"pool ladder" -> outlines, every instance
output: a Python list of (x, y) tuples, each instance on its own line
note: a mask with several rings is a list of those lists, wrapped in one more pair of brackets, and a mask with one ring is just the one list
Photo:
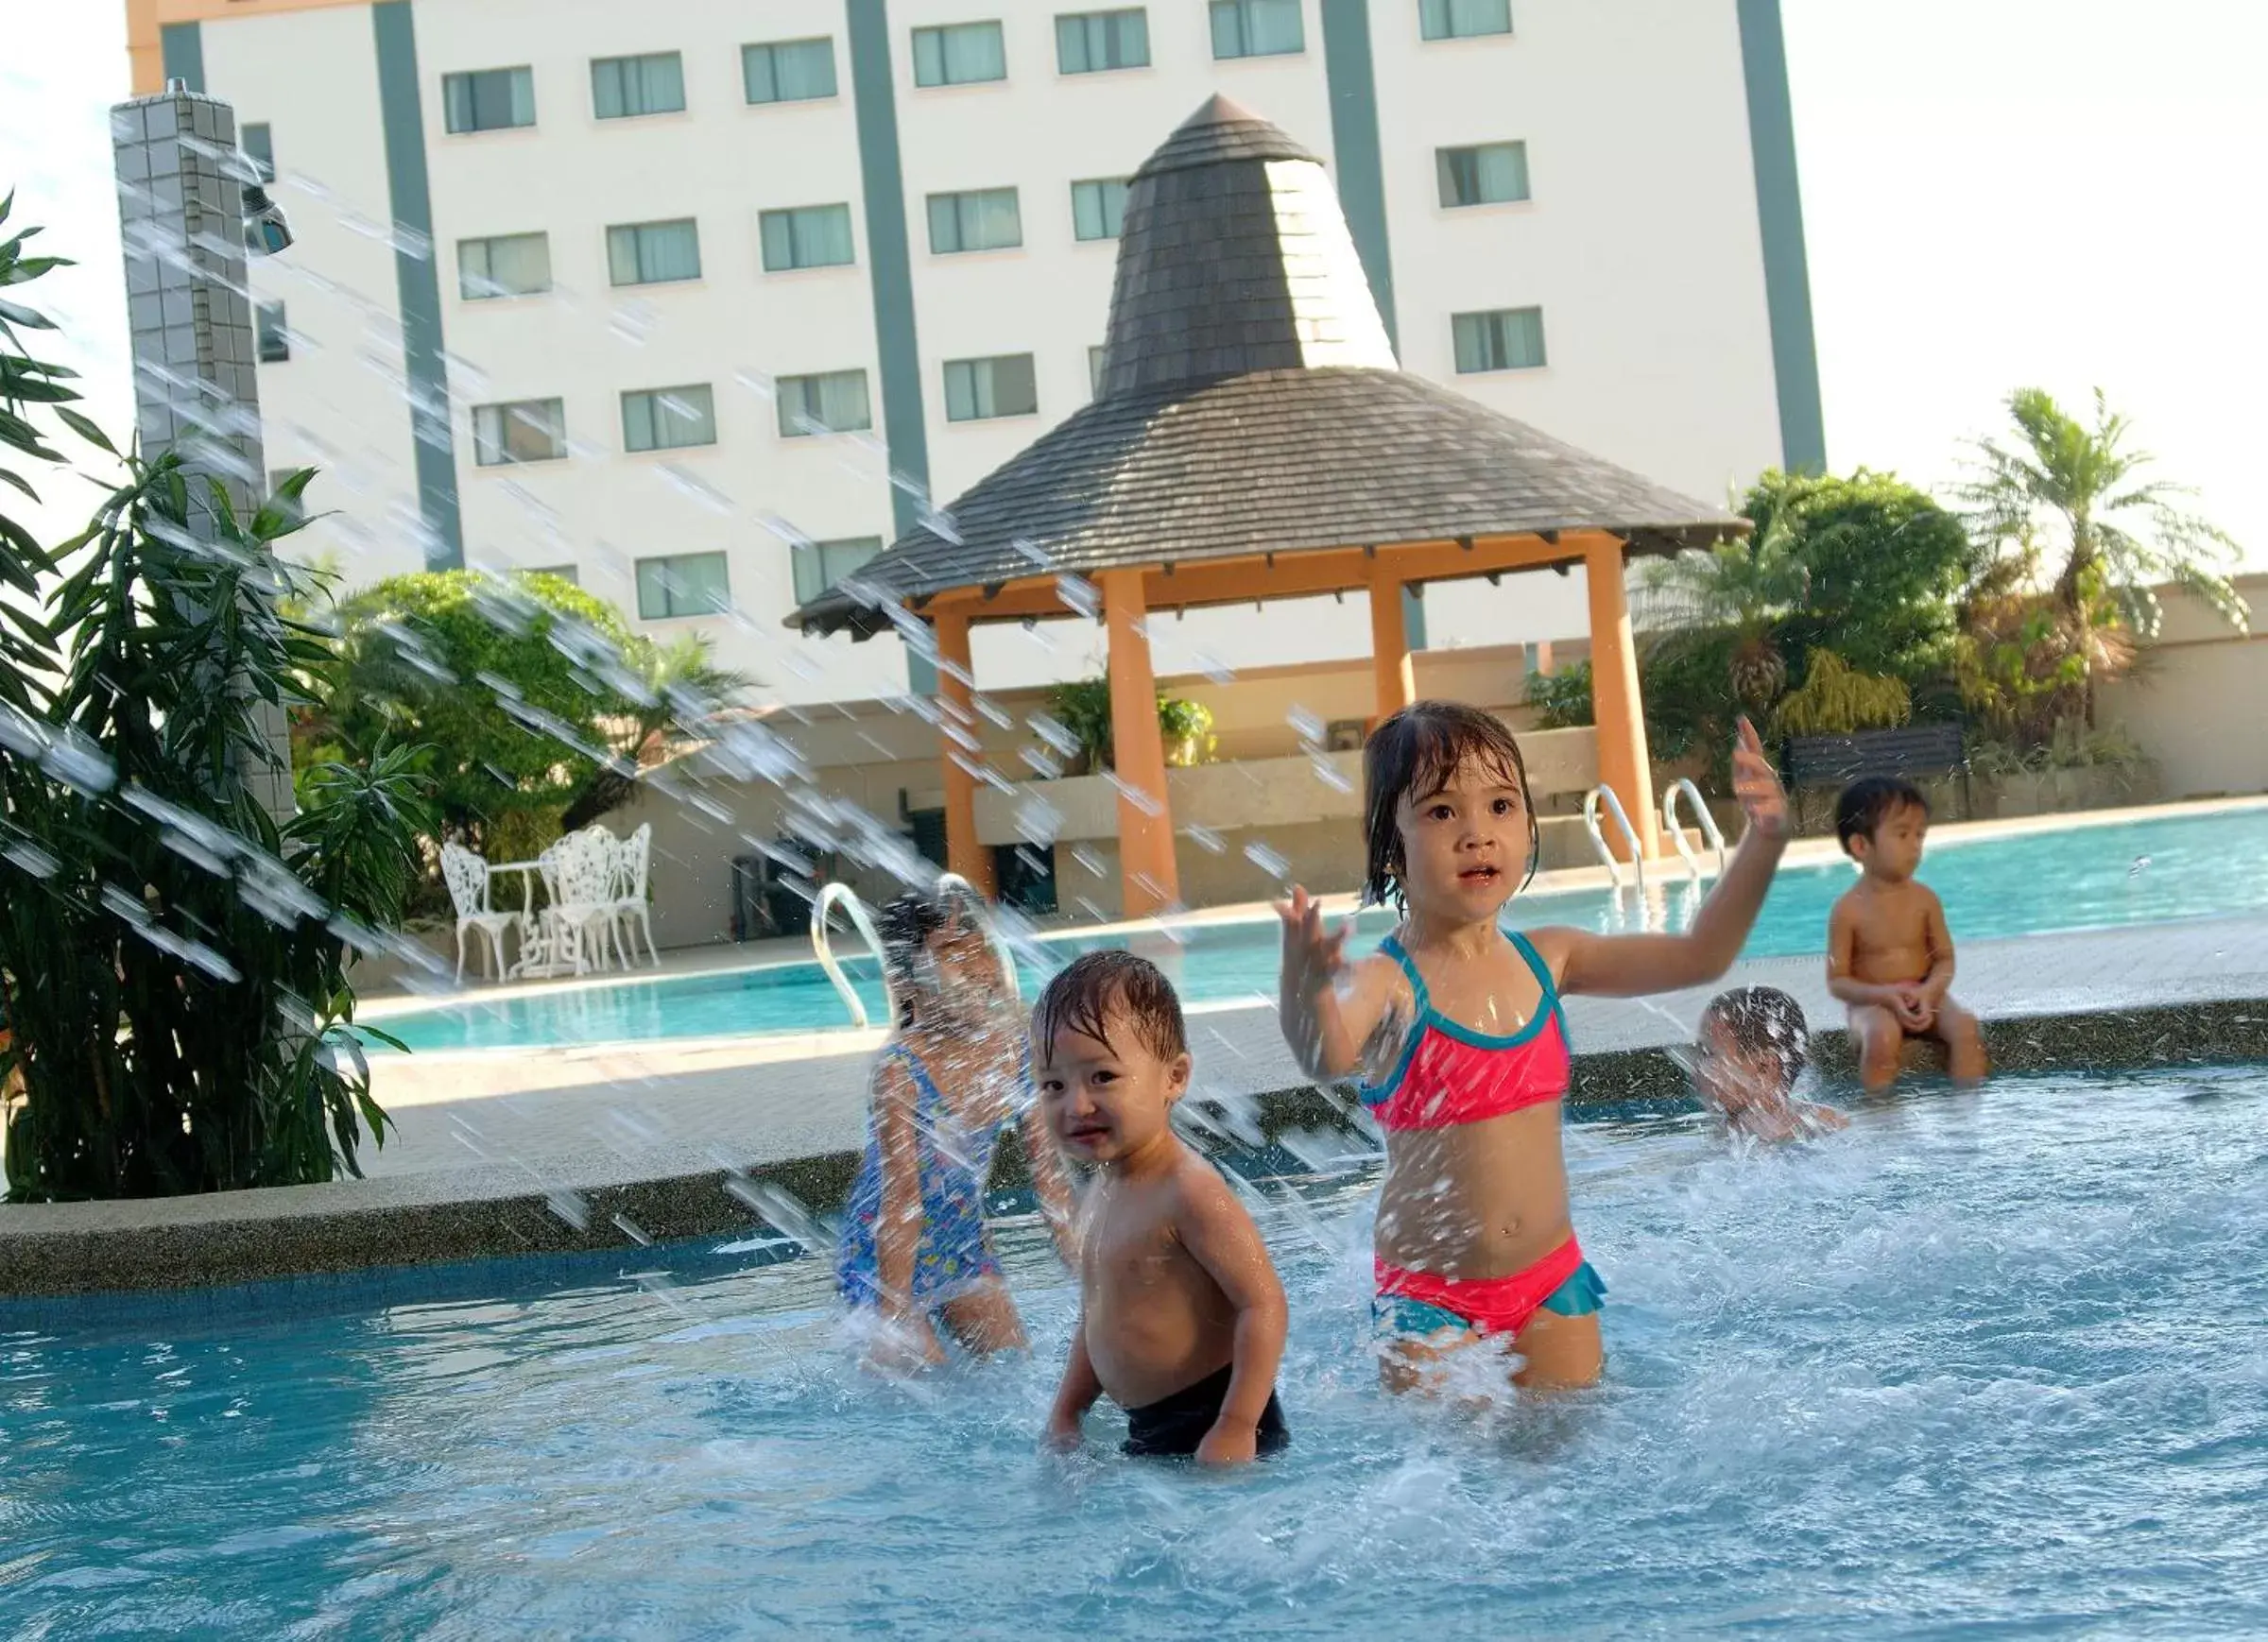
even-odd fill
[(1591, 788), (1585, 797), (1583, 811), (1585, 826), (1597, 855), (1608, 872), (1618, 904), (1624, 886), (1623, 864), (1615, 858), (1600, 827), (1599, 813), (1602, 802), (1610, 813), (1627, 847), (1635, 881), (1636, 898), (1642, 911), (1644, 903), (1645, 880), (1642, 848), (1635, 830), (1612, 787), (1603, 784)]
[(1685, 863), (1695, 889), (1699, 886), (1704, 876), (1702, 863), (1689, 844), (1676, 815), (1681, 794), (1690, 800), (1706, 845), (1715, 851), (1717, 876), (1722, 878), (1727, 863), (1727, 847), (1723, 834), (1697, 786), (1690, 778), (1681, 778), (1670, 784), (1662, 799), (1662, 825)]
[[(827, 882), (814, 900), (811, 932), (815, 956), (848, 1008), (855, 1028), (866, 1029), (871, 1024), (866, 1006), (833, 951), (829, 917), (838, 904), (875, 958), (885, 997), (885, 1005), (891, 1024), (898, 1019), (898, 1006), (880, 936), (868, 907), (849, 885), (838, 881)], [(984, 916), (986, 936), (1002, 967), (1003, 977), (1012, 996), (1017, 988), (1017, 970), (1012, 951), (993, 917)], [(960, 898), (981, 910), (987, 905), (981, 893), (962, 876), (949, 871), (939, 874), (935, 886), (940, 893)]]

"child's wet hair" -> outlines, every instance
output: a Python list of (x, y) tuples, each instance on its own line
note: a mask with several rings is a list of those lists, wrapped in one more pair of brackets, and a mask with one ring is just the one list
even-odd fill
[(1867, 777), (1852, 781), (1842, 790), (1836, 807), (1836, 833), (1844, 850), (1848, 854), (1853, 838), (1864, 837), (1871, 840), (1881, 826), (1908, 806), (1918, 809), (1926, 819), (1931, 812), (1926, 795), (1913, 782), (1895, 777)]
[(1810, 1030), (1800, 1004), (1787, 992), (1764, 985), (1729, 990), (1712, 999), (1701, 1017), (1700, 1029), (1705, 1040), (1711, 1028), (1720, 1028), (1732, 1046), (1744, 1054), (1772, 1056), (1779, 1066), (1783, 1078), (1791, 1085), (1810, 1063)]
[(1170, 1061), (1188, 1052), (1185, 1022), (1179, 1001), (1170, 982), (1153, 963), (1123, 949), (1109, 949), (1084, 953), (1049, 981), (1034, 1006), (1031, 1032), (1043, 1059), (1057, 1032), (1067, 1029), (1095, 1040), (1118, 1052), (1107, 1033), (1114, 1011), (1121, 1014), (1143, 1048), (1161, 1061)]
[(929, 940), (949, 923), (953, 911), (936, 896), (919, 890), (902, 893), (882, 908), (876, 921), (885, 979), (899, 1000), (899, 1025), (912, 1023), (911, 993), (935, 991), (938, 983), (928, 950)]
[(1396, 810), (1404, 796), (1420, 800), (1443, 789), (1466, 762), (1473, 762), (1519, 788), (1529, 831), (1529, 849), (1521, 887), (1534, 876), (1539, 855), (1539, 828), (1520, 747), (1510, 729), (1490, 713), (1457, 702), (1420, 701), (1393, 714), (1378, 726), (1364, 749), (1366, 868), (1363, 898), (1366, 903), (1404, 905), (1399, 879), (1404, 864)]

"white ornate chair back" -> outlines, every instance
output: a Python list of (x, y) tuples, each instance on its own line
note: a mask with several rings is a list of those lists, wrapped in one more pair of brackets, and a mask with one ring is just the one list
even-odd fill
[(622, 847), (623, 871), (619, 895), (622, 899), (643, 902), (646, 898), (652, 840), (652, 826), (650, 822), (641, 824), (624, 842)]
[(444, 842), (441, 850), (441, 864), (444, 881), (456, 913), (460, 919), (490, 912), (489, 866), (485, 859), (453, 842)]

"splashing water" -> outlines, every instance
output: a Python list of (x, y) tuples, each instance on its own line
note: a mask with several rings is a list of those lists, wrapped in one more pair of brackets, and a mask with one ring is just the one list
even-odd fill
[[(1036, 1354), (901, 1382), (863, 1375), (821, 1258), (776, 1263), (777, 1239), (239, 1291), (205, 1310), (129, 1298), (56, 1308), (0, 1304), (0, 1405), (9, 1411), (13, 1580), (0, 1583), (0, 1629), (123, 1635), (161, 1605), (175, 1630), (276, 1635), (309, 1627), (407, 1633), (1312, 1635), (1465, 1633), (1482, 1615), (1525, 1635), (1716, 1633), (1768, 1626), (1802, 1634), (2251, 1634), (2268, 1626), (2268, 1422), (2262, 1421), (2268, 1200), (2252, 1189), (2268, 1078), (2253, 1069), (2037, 1080), (1864, 1109), (1847, 1135), (1769, 1155), (1725, 1147), (1699, 1120), (1657, 1114), (1569, 1132), (1578, 1225), (1608, 1281), (1606, 1384), (1547, 1405), (1390, 1399), (1368, 1349), (1366, 1177), (1263, 1189), (1258, 1205), (1293, 1302), (1283, 1390), (1295, 1443), (1282, 1459), (1228, 1480), (1115, 1457), (1116, 1414), (1095, 1414), (1086, 1452), (1059, 1461), (1035, 1451), (1077, 1303), (1036, 1221), (1002, 1223), (998, 1240)], [(1501, 1365), (1461, 1363), (1460, 1389), (1493, 1389)]]

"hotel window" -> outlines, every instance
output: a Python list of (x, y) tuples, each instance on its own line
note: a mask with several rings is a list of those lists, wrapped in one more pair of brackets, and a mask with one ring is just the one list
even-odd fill
[(944, 367), (947, 416), (951, 422), (1034, 415), (1038, 409), (1034, 359), (1029, 353), (947, 362)]
[(685, 111), (686, 107), (681, 55), (675, 51), (592, 60), (593, 112), (601, 120)]
[(475, 406), (473, 412), (475, 464), (490, 466), (556, 460), (566, 455), (562, 400), (556, 398)]
[(258, 361), (265, 364), (288, 361), (291, 357), (284, 302), (279, 300), (257, 303), (255, 310), (255, 328)]
[(759, 220), (763, 265), (767, 272), (852, 265), (854, 258), (851, 219), (847, 203), (761, 212)]
[(1505, 142), (1470, 146), (1438, 148), (1436, 156), (1440, 205), (1447, 208), (1527, 200), (1530, 197), (1528, 164), (1523, 142)]
[(446, 129), (452, 133), (469, 133), (495, 129), (532, 127), (536, 122), (531, 68), (525, 67), (450, 74), (442, 77)]
[(1510, 34), (1513, 30), (1509, 0), (1419, 0), (1421, 37), (1428, 41)]
[(651, 621), (720, 613), (730, 607), (726, 553), (720, 551), (640, 558), (634, 562), (639, 618)]
[(929, 196), (927, 203), (932, 253), (946, 254), (1018, 248), (1022, 244), (1018, 192), (1013, 187)]
[(1472, 373), (1539, 368), (1546, 363), (1541, 314), (1538, 306), (1514, 309), (1453, 315), (1452, 321), (1456, 372)]
[(812, 375), (780, 377), (776, 384), (778, 424), (782, 437), (865, 430), (872, 425), (866, 371), (860, 369)]
[(552, 289), (547, 233), (536, 232), (462, 240), (458, 243), (460, 296), (468, 300), (487, 299), (545, 293)]
[(878, 536), (823, 541), (799, 542), (791, 546), (795, 598), (799, 605), (809, 603), (844, 577), (854, 573), (881, 552), (884, 544)]
[(1145, 9), (1135, 8), (1105, 11), (1058, 15), (1056, 20), (1059, 72), (1065, 75), (1082, 74), (1145, 67), (1151, 63)]
[(837, 95), (836, 72), (831, 37), (749, 44), (743, 47), (744, 83), (747, 102), (752, 105), (828, 99)]
[(1003, 25), (996, 21), (917, 28), (912, 32), (916, 83), (919, 88), (1001, 81), (1006, 78)]
[(716, 443), (713, 393), (708, 385), (690, 385), (674, 387), (627, 392), (621, 396), (625, 444), (627, 451), (642, 452), (710, 445)]
[(1121, 235), (1128, 183), (1123, 180), (1097, 180), (1073, 182), (1072, 186), (1075, 237), (1081, 241), (1114, 239)]
[(1300, 0), (1211, 0), (1211, 14), (1213, 54), (1216, 60), (1299, 53), (1305, 49)]
[(265, 122), (244, 124), (239, 130), (239, 146), (251, 162), (259, 183), (264, 186), (274, 183), (276, 175), (270, 125)]
[(693, 218), (651, 223), (611, 226), (607, 231), (610, 282), (616, 286), (688, 281), (700, 278), (701, 266), (696, 227)]

